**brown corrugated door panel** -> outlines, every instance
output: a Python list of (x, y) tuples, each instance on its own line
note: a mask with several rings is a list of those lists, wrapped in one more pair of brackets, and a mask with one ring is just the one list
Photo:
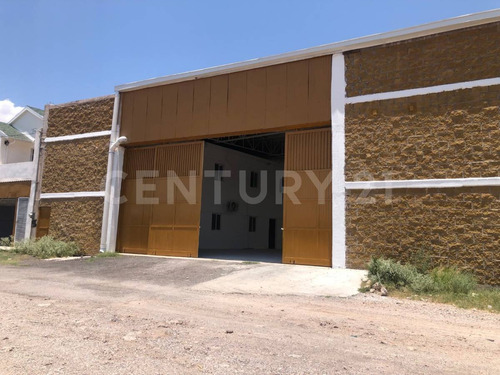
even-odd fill
[(40, 207), (38, 217), (36, 234), (36, 238), (40, 238), (49, 234), (50, 218), (51, 211), (51, 207)]
[[(156, 150), (153, 146), (146, 148), (136, 148), (126, 149), (125, 154), (124, 167), (125, 179), (122, 183), (122, 190), (121, 195), (124, 201), (120, 206), (119, 217), (119, 225), (117, 241), (117, 248), (122, 252), (148, 254), (148, 241), (150, 220), (152, 208), (152, 204), (142, 204), (137, 198), (137, 186), (140, 175), (140, 171), (153, 171), (155, 168), (155, 156)], [(147, 184), (153, 183), (153, 178), (144, 178), (142, 183)], [(144, 192), (143, 197), (151, 198), (151, 192)]]
[[(121, 251), (128, 252), (161, 255), (198, 257), (199, 223), (200, 225), (203, 152), (203, 142), (189, 142), (191, 143), (169, 144), (145, 148), (130, 149), (126, 150), (124, 170), (128, 174), (123, 184), (122, 196), (127, 198), (120, 211), (120, 230), (118, 247)], [(143, 192), (142, 196), (152, 200), (143, 204), (137, 200), (137, 172), (133, 169), (155, 170), (155, 177), (144, 179), (144, 183), (151, 184), (154, 191)], [(179, 185), (184, 186), (185, 194), (180, 191)]]
[[(291, 188), (296, 180), (292, 177), (285, 177), (285, 190), (283, 202), (284, 215), (283, 236), (283, 263), (328, 266), (332, 266), (331, 217), (331, 131), (329, 127), (320, 129), (286, 133), (285, 171), (288, 171), (301, 181), (300, 188), (294, 192), (296, 199), (286, 192)], [(325, 184), (324, 195), (319, 194), (318, 183)]]

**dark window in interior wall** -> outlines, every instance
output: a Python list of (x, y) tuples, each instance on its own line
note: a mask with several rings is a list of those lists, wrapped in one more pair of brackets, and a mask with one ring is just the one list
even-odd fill
[(218, 163), (215, 163), (214, 167), (215, 173), (215, 179), (220, 180), (222, 181), (222, 177), (223, 165)]
[(256, 232), (256, 217), (249, 217), (249, 232)]
[(212, 216), (211, 229), (214, 230), (220, 230), (220, 226), (221, 216), (222, 215), (218, 214), (213, 213)]
[(34, 149), (31, 149), (30, 154), (30, 161), (33, 161), (34, 159)]
[(258, 172), (252, 171), (250, 173), (250, 186), (251, 188), (255, 188), (258, 187)]

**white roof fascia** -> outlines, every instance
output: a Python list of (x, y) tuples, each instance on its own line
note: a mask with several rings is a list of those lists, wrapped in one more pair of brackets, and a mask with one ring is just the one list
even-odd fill
[(500, 8), (488, 11), (461, 16), (444, 20), (392, 31), (319, 46), (235, 63), (154, 78), (115, 86), (115, 91), (123, 92), (166, 84), (202, 78), (273, 65), (332, 54), (406, 40), (469, 27), (500, 21)]
[(27, 110), (38, 118), (41, 119), (43, 119), (43, 116), (40, 114), (31, 109), (32, 108), (26, 107)]
[(26, 107), (24, 107), (21, 111), (14, 116), (11, 120), (6, 123), (10, 125), (14, 122), (26, 112), (28, 108)]
[(28, 133), (26, 132), (21, 132), (22, 134), (30, 140), (32, 141), (30, 142), (34, 142), (35, 138)]
[(34, 111), (28, 107), (24, 107), (20, 112), (11, 119), (8, 123), (10, 125), (23, 115), (23, 114), (27, 112), (32, 114), (36, 116), (39, 119), (43, 119), (43, 116)]

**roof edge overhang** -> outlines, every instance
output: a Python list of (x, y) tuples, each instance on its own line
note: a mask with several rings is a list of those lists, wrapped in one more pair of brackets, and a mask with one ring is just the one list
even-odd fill
[(124, 92), (178, 82), (192, 80), (268, 66), (338, 53), (381, 45), (456, 30), (500, 21), (500, 9), (486, 11), (452, 18), (388, 32), (376, 34), (290, 52), (223, 65), (139, 81), (115, 86), (115, 92)]
[(29, 113), (33, 115), (37, 118), (39, 119), (43, 119), (43, 116), (28, 107), (24, 107), (21, 111), (14, 116), (8, 123), (10, 125), (11, 125), (18, 119), (23, 115), (26, 113)]

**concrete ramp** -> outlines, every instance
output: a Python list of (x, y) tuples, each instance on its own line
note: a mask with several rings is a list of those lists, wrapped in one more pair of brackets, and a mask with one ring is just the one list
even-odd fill
[(227, 293), (250, 293), (272, 295), (306, 295), (347, 297), (357, 294), (362, 280), (367, 275), (365, 270), (334, 269), (325, 267), (318, 267), (295, 265), (271, 264), (259, 265), (261, 264), (235, 271), (228, 275), (220, 277), (191, 286), (193, 290), (208, 291)]

